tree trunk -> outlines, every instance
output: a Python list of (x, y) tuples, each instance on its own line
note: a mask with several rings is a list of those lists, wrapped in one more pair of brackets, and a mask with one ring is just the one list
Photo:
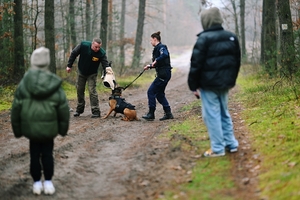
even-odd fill
[(108, 0), (102, 0), (101, 17), (101, 24), (100, 37), (102, 40), (102, 48), (107, 49), (107, 36), (108, 20)]
[(261, 63), (262, 65), (265, 61), (265, 57), (264, 55), (265, 49), (265, 41), (264, 39), (266, 34), (266, 30), (265, 26), (266, 22), (265, 19), (266, 21), (266, 14), (267, 16), (266, 9), (266, 0), (263, 0), (262, 11), (262, 21), (261, 36), (261, 56), (260, 61), (261, 59)]
[(85, 29), (86, 33), (86, 40), (91, 40), (93, 39), (91, 35), (91, 2), (90, 0), (86, 0), (86, 31)]
[(132, 63), (131, 68), (135, 68), (139, 67), (141, 56), (141, 49), (143, 33), (144, 22), (145, 18), (145, 14), (146, 0), (139, 0), (139, 5), (138, 16), (137, 27), (135, 43), (134, 50), (134, 54)]
[(291, 17), (290, 4), (288, 0), (278, 0), (277, 5), (278, 15), (279, 19), (280, 37), (280, 50), (281, 60), (280, 58), (282, 68), (281, 73), (285, 73), (283, 75), (290, 77), (293, 75), (296, 70), (295, 65), (295, 50), (294, 43), (293, 30), (292, 21)]
[(108, 20), (109, 18), (108, 23), (108, 41), (107, 46), (108, 44), (107, 49), (107, 55), (110, 60), (114, 60), (113, 47), (113, 37), (114, 33), (113, 28), (113, 14), (114, 16), (113, 9), (113, 0), (109, 0), (109, 11)]
[[(59, 57), (60, 60), (59, 61), (61, 64), (61, 60), (64, 61), (66, 60), (66, 52), (68, 56), (69, 55), (68, 52), (70, 44), (70, 41), (68, 37), (69, 36), (69, 32), (67, 26), (68, 28), (68, 21), (66, 17), (67, 16), (67, 12), (64, 12), (63, 7), (64, 9), (63, 0), (59, 0), (60, 6), (61, 15), (62, 23), (62, 28), (61, 26), (60, 30), (62, 37), (62, 41), (60, 41), (64, 44), (59, 45), (64, 49), (62, 49), (64, 53), (63, 53), (62, 57)], [(60, 67), (60, 64), (59, 65)]]
[(91, 27), (92, 35), (93, 37), (97, 35), (98, 35), (99, 29), (98, 31), (98, 27), (96, 21), (99, 17), (97, 11), (98, 13), (98, 7), (99, 7), (101, 6), (97, 4), (99, 3), (95, 0), (92, 0), (93, 4), (92, 2), (93, 8), (93, 13), (92, 17), (93, 15), (91, 22), (92, 20), (92, 29)]
[(75, 21), (75, 11), (74, 6), (75, 2), (74, 0), (70, 0), (69, 5), (69, 18), (70, 30), (71, 42), (71, 46), (72, 50), (77, 44), (76, 38)]
[(126, 44), (124, 36), (125, 36), (125, 20), (126, 4), (126, 0), (122, 0), (121, 14), (120, 25), (120, 54), (119, 58), (120, 58), (119, 62), (120, 70), (120, 74), (122, 74), (125, 66), (125, 44)]
[(243, 58), (245, 62), (247, 58), (246, 42), (245, 33), (245, 0), (240, 0), (240, 18), (241, 34), (241, 44), (242, 58)]
[(274, 0), (264, 0), (263, 3), (263, 23), (262, 28), (263, 26), (262, 37), (262, 45), (263, 47), (261, 51), (262, 51), (262, 57), (261, 59), (266, 71), (271, 76), (273, 76), (277, 69), (277, 46), (276, 39), (277, 41), (276, 30), (276, 6)]
[(80, 23), (81, 32), (77, 33), (79, 34), (79, 38), (84, 39), (86, 37), (85, 34), (86, 33), (85, 30), (86, 26), (85, 25), (86, 20), (85, 22), (86, 17), (84, 11), (83, 12), (84, 6), (83, 0), (80, 0), (79, 6), (77, 12), (75, 13), (79, 13), (78, 15), (80, 16), (80, 20), (79, 25)]
[[(248, 56), (248, 60), (250, 58), (251, 63), (256, 64), (254, 65), (261, 63), (261, 58), (262, 53), (261, 52), (263, 48), (263, 44), (261, 41), (263, 41), (263, 39), (259, 42), (257, 38), (258, 38), (258, 29), (261, 27), (261, 32), (264, 30), (263, 26), (261, 26), (261, 18), (260, 20), (261, 15), (258, 13), (261, 13), (261, 8), (258, 2), (262, 2), (259, 0), (254, 0), (253, 5), (254, 3), (253, 10), (251, 13), (251, 14), (256, 17), (253, 17), (253, 29), (252, 31), (253, 35), (252, 42), (251, 47), (252, 45), (250, 52), (251, 52), (249, 58)], [(263, 35), (262, 33), (261, 33), (260, 32), (261, 39)], [(261, 48), (260, 52), (259, 49), (259, 48)]]
[(24, 57), (24, 47), (23, 28), (23, 19), (22, 4), (22, 0), (14, 0), (15, 5), (14, 8), (15, 15), (14, 16), (14, 64), (13, 73), (15, 77), (15, 81), (19, 82), (23, 76), (25, 72)]
[(231, 0), (231, 5), (232, 3), (234, 17), (235, 27), (235, 33), (240, 40), (239, 28), (238, 21), (238, 15), (236, 7), (236, 3), (235, 0)]
[(6, 0), (1, 2), (0, 7), (0, 53), (1, 57), (0, 62), (0, 85), (9, 83), (14, 82), (15, 75), (13, 73), (14, 64), (13, 62), (14, 58), (14, 54), (13, 50), (15, 45), (12, 41), (14, 25), (14, 20), (13, 22), (14, 17), (14, 13), (12, 12), (14, 8), (14, 3), (11, 1)]
[(56, 69), (55, 50), (55, 38), (54, 19), (54, 0), (45, 0), (45, 16), (44, 20), (45, 24), (45, 45), (50, 51), (50, 64), (49, 68), (51, 72), (56, 73)]
[[(33, 47), (32, 52), (35, 48), (36, 50), (37, 45), (37, 41), (38, 29), (37, 21), (39, 17), (40, 12), (38, 8), (39, 8), (39, 5), (37, 0), (36, 6), (37, 7), (35, 7), (37, 11), (33, 17), (34, 19), (33, 26), (34, 24), (34, 29), (32, 35), (33, 39), (32, 40), (32, 49)], [(32, 13), (34, 13), (33, 11)]]

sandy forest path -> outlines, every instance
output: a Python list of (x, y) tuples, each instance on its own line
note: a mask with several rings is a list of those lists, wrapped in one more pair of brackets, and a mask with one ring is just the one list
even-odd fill
[[(55, 174), (53, 178), (53, 182), (56, 188), (56, 193), (52, 196), (33, 196), (32, 191), (32, 181), (29, 171), (29, 142), (26, 138), (15, 139), (11, 130), (9, 112), (0, 113), (0, 167), (1, 171), (0, 178), (0, 199), (26, 200), (31, 199), (94, 199), (113, 200), (156, 199), (174, 182), (183, 183), (190, 180), (190, 172), (195, 163), (196, 159), (182, 151), (172, 149), (167, 141), (157, 138), (163, 131), (168, 129), (170, 121), (159, 121), (158, 119), (163, 116), (163, 111), (159, 103), (156, 112), (156, 120), (152, 122), (144, 121), (141, 116), (147, 112), (147, 87), (141, 88), (129, 88), (122, 94), (128, 103), (135, 105), (140, 121), (126, 122), (122, 120), (119, 113), (115, 119), (111, 114), (107, 119), (92, 119), (89, 104), (86, 107), (85, 111), (80, 117), (74, 118), (71, 112), (70, 128), (67, 137), (58, 136), (55, 140), (54, 156), (55, 160)], [(230, 104), (235, 127), (236, 134), (241, 144), (239, 152), (233, 155), (229, 155), (233, 165), (232, 174), (237, 186), (230, 192), (233, 198), (254, 199), (256, 178), (257, 172), (250, 171), (255, 167), (256, 162), (253, 158), (251, 147), (246, 128), (240, 116), (241, 106), (237, 101)], [(190, 51), (172, 59), (172, 64), (175, 69), (171, 80), (167, 87), (166, 94), (171, 106), (175, 118), (173, 122), (183, 121), (186, 117), (180, 108), (196, 100), (187, 87), (187, 76), (189, 65)], [(102, 117), (108, 110), (108, 96), (99, 96)], [(76, 105), (76, 101), (69, 101), (70, 107), (74, 109)]]

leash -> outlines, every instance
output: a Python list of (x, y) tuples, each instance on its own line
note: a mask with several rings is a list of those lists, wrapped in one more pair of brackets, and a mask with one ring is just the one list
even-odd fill
[(142, 71), (141, 71), (139, 75), (130, 83), (126, 86), (124, 87), (123, 91), (126, 89), (135, 81), (144, 73), (145, 69)]

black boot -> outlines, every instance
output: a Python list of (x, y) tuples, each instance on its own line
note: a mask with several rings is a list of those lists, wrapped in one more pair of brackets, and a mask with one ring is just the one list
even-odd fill
[(80, 114), (81, 113), (75, 112), (73, 116), (76, 117), (80, 116)]
[(100, 111), (98, 110), (94, 111), (92, 111), (92, 115), (91, 118), (99, 118), (100, 116)]
[(164, 109), (165, 113), (163, 117), (159, 119), (161, 121), (170, 119), (174, 119), (173, 115), (172, 115), (170, 107), (164, 107)]
[(99, 118), (100, 116), (100, 114), (92, 114), (91, 118)]
[(149, 107), (149, 112), (145, 115), (142, 116), (142, 118), (146, 119), (148, 121), (153, 121), (155, 118), (154, 111), (155, 113), (155, 108), (151, 107)]

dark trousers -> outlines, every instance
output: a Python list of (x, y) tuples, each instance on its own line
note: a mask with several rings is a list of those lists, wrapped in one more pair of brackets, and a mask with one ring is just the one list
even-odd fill
[(165, 96), (165, 90), (168, 83), (171, 78), (171, 71), (170, 69), (166, 69), (166, 77), (163, 79), (156, 77), (155, 79), (150, 86), (147, 92), (148, 100), (148, 106), (151, 108), (155, 108), (156, 106), (156, 99), (164, 108), (169, 107), (170, 107), (168, 102)]
[(80, 75), (82, 74), (78, 73), (76, 88), (77, 88), (77, 105), (76, 112), (81, 113), (85, 112), (84, 111), (85, 105), (85, 94), (86, 82), (88, 85), (88, 89), (89, 93), (90, 103), (92, 114), (100, 114), (99, 102), (98, 98), (98, 94), (96, 89), (97, 75), (98, 74), (93, 74), (88, 76)]
[(30, 140), (30, 173), (32, 177), (35, 182), (41, 180), (42, 172), (43, 169), (44, 179), (47, 180), (51, 180), (54, 173), (54, 160), (53, 156), (54, 140), (52, 140), (45, 142), (38, 142)]

